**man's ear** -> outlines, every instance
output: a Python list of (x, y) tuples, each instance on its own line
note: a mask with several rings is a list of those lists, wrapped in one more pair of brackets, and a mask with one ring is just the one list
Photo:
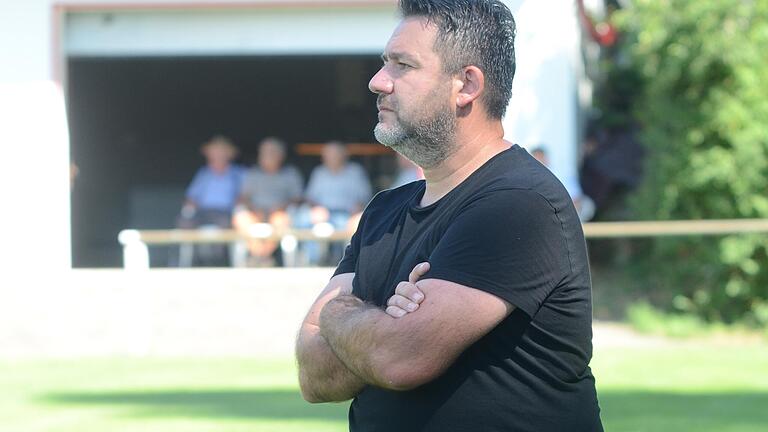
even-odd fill
[(475, 66), (471, 65), (463, 68), (456, 79), (457, 84), (459, 84), (459, 89), (456, 98), (456, 103), (458, 108), (461, 109), (468, 107), (471, 103), (480, 97), (484, 90), (484, 75), (481, 69)]

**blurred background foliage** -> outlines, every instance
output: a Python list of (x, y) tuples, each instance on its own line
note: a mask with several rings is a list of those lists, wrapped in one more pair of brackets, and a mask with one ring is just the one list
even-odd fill
[[(683, 0), (634, 0), (630, 6), (613, 14), (611, 19), (621, 32), (621, 41), (606, 58), (602, 67), (605, 78), (596, 96), (596, 104), (603, 113), (602, 127), (636, 127), (639, 139), (645, 149), (643, 182), (629, 197), (628, 206), (633, 219), (652, 220), (736, 218), (768, 218), (768, 0), (721, 0), (702, 2)], [(707, 322), (735, 323), (758, 327), (768, 326), (768, 242), (764, 235), (735, 235), (724, 237), (701, 237), (657, 238), (633, 244), (631, 261), (637, 286), (642, 286), (643, 296), (655, 306), (670, 312), (685, 313)]]

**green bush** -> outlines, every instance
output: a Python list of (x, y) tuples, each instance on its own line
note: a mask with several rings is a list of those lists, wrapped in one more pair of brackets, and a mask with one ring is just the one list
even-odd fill
[(630, 305), (627, 310), (627, 317), (629, 321), (635, 329), (643, 333), (656, 334), (661, 334), (672, 337), (678, 337), (682, 338), (703, 335), (712, 330), (699, 317), (688, 314), (668, 314), (663, 312), (644, 302), (641, 302)]
[[(768, 1), (756, 0), (634, 0), (631, 7), (615, 15), (624, 36), (623, 46), (629, 66), (639, 73), (642, 82), (633, 96), (633, 115), (642, 127), (640, 138), (647, 152), (643, 184), (631, 199), (631, 206), (637, 218), (655, 220), (729, 218), (768, 218)], [(648, 242), (638, 258), (655, 300), (669, 309), (693, 313), (709, 321), (742, 322), (768, 326), (768, 235), (734, 235), (725, 237), (694, 237), (657, 239)]]

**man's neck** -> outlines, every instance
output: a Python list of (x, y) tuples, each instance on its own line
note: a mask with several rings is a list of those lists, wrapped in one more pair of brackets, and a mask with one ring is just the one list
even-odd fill
[(438, 166), (430, 169), (424, 169), (424, 174), (426, 181), (426, 190), (420, 204), (422, 207), (434, 203), (450, 192), (495, 155), (509, 148), (511, 144), (503, 139), (503, 130), (499, 123), (496, 127), (483, 129), (478, 132), (460, 134), (456, 135), (458, 150)]

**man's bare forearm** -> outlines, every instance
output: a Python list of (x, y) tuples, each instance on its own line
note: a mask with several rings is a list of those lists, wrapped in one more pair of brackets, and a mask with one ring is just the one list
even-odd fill
[(348, 400), (357, 395), (365, 387), (365, 382), (351, 372), (334, 354), (326, 341), (320, 334), (319, 328), (310, 324), (304, 324), (300, 332), (296, 353), (299, 366), (299, 380), (303, 396), (308, 401), (313, 403), (326, 402), (338, 402)]
[[(492, 294), (451, 282), (429, 279), (417, 283), (409, 277), (409, 282), (401, 282), (388, 302), (390, 308), (397, 309), (391, 314), (368, 304), (351, 294), (339, 295), (325, 304), (319, 315), (320, 332), (338, 359), (353, 373), (369, 384), (392, 390), (409, 390), (430, 382), (445, 372), (466, 349), (490, 331), (512, 312), (514, 306)], [(415, 285), (423, 301), (419, 305), (416, 297), (406, 297), (409, 285)]]
[[(395, 376), (399, 360), (416, 354), (412, 348), (412, 344), (392, 332), (394, 319), (388, 316), (380, 309), (365, 303), (353, 295), (343, 295), (332, 300), (324, 307), (320, 316), (320, 333), (325, 339), (336, 357), (351, 371), (367, 383), (375, 386), (392, 389), (400, 389), (399, 377)], [(402, 342), (395, 350), (392, 342), (393, 338)]]
[(301, 390), (305, 400), (312, 402), (330, 402), (347, 400), (357, 395), (366, 384), (350, 371), (346, 367), (331, 350), (326, 341), (320, 334), (319, 327), (319, 315), (322, 308), (332, 299), (341, 294), (350, 293), (353, 275), (347, 274), (334, 277), (320, 295), (310, 309), (302, 325), (297, 339), (296, 352)]

